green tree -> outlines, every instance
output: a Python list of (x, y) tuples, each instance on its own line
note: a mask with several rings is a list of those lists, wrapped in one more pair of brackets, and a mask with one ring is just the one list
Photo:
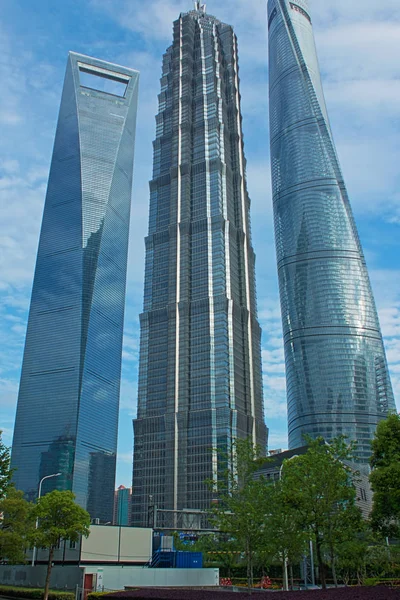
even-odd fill
[(88, 537), (89, 533), (90, 519), (89, 513), (81, 507), (75, 503), (75, 495), (69, 491), (62, 491), (54, 490), (39, 499), (32, 512), (33, 519), (37, 519), (37, 527), (31, 536), (31, 544), (37, 547), (47, 548), (49, 551), (49, 555), (44, 595), (44, 600), (48, 600), (48, 596), (52, 564), (55, 549), (62, 539), (78, 542), (80, 535)]
[(187, 542), (181, 540), (176, 532), (174, 535), (174, 546), (176, 550), (199, 552), (203, 552), (205, 566), (219, 568), (223, 571), (225, 577), (233, 577), (233, 570), (238, 566), (240, 551), (236, 539), (227, 534), (216, 532), (216, 533), (199, 535), (198, 539), (189, 545)]
[(2, 438), (2, 432), (0, 429), (0, 501), (6, 494), (11, 485), (12, 473), (10, 466), (11, 457), (10, 459), (10, 449), (4, 445)]
[(6, 560), (10, 564), (20, 564), (25, 563), (25, 553), (29, 544), (28, 540), (34, 526), (34, 522), (31, 515), (32, 509), (32, 505), (24, 499), (24, 493), (16, 490), (11, 486), (7, 492), (7, 496), (0, 500), (0, 513), (2, 517), (0, 521), (0, 560)]
[(293, 588), (293, 566), (299, 562), (306, 551), (309, 540), (309, 536), (298, 523), (297, 514), (290, 502), (288, 502), (283, 488), (282, 481), (276, 481), (272, 484), (266, 485), (264, 496), (265, 507), (263, 511), (265, 515), (264, 540), (264, 546), (267, 554), (282, 565), (284, 589), (288, 589), (287, 567), (290, 566), (291, 578), (291, 585)]
[(337, 569), (345, 585), (348, 585), (352, 579), (357, 579), (359, 584), (362, 584), (365, 578), (366, 572), (366, 555), (368, 548), (368, 544), (366, 540), (355, 537), (354, 539), (346, 541), (339, 546), (336, 559)]
[(265, 484), (264, 480), (254, 480), (254, 474), (267, 459), (260, 456), (260, 449), (253, 445), (251, 439), (241, 440), (237, 439), (232, 446), (233, 469), (228, 471), (221, 477), (223, 488), (219, 490), (219, 501), (213, 512), (216, 524), (221, 532), (229, 534), (231, 541), (230, 546), (235, 549), (239, 548), (244, 552), (247, 568), (247, 578), (249, 589), (253, 584), (253, 572), (257, 553), (260, 549), (262, 537), (261, 533), (265, 525), (264, 502)]
[(374, 492), (371, 519), (373, 529), (385, 536), (396, 537), (400, 534), (399, 524), (400, 520), (400, 415), (392, 414), (385, 420), (381, 421), (378, 425), (375, 437), (372, 443), (372, 451), (371, 462), (372, 472), (370, 476), (371, 487)]
[(353, 444), (348, 445), (342, 436), (326, 444), (322, 438), (314, 440), (307, 438), (309, 448), (305, 454), (285, 461), (282, 473), (282, 490), (287, 503), (295, 511), (298, 526), (311, 535), (315, 542), (317, 559), (322, 587), (326, 589), (326, 556), (330, 557), (331, 567), (335, 570), (336, 547), (346, 539), (351, 538), (361, 525), (361, 513), (355, 505), (356, 492), (354, 482), (356, 475), (345, 463), (353, 458)]

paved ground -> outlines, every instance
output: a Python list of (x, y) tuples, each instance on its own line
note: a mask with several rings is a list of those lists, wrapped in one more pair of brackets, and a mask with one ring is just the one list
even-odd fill
[[(213, 600), (216, 598), (219, 600), (247, 600), (251, 597), (256, 599), (273, 592), (261, 591), (250, 592), (244, 591), (238, 592), (234, 592), (222, 589), (209, 590), (171, 589), (156, 589), (152, 588), (126, 592), (119, 592), (105, 596), (105, 600), (109, 598), (132, 600)], [(395, 589), (391, 589), (387, 587), (378, 587), (368, 588), (355, 587), (349, 588), (330, 589), (325, 591), (320, 590), (293, 592), (275, 592), (274, 600), (400, 600), (400, 588)]]

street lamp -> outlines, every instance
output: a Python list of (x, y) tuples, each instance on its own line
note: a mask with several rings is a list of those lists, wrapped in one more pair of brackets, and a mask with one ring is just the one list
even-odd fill
[[(40, 499), (41, 495), (42, 484), (44, 480), (55, 477), (59, 476), (63, 473), (58, 473), (49, 475), (42, 478), (39, 483), (38, 492), (38, 500)], [(36, 565), (35, 564), (37, 549), (35, 545), (33, 549), (32, 563), (32, 567)], [(36, 519), (35, 527), (37, 530), (38, 526), (38, 519)]]

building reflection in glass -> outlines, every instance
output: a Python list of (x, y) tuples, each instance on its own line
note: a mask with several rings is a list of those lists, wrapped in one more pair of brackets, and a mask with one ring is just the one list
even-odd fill
[(343, 434), (358, 442), (357, 459), (360, 464), (369, 463), (370, 445), (377, 424), (395, 405), (377, 313), (366, 265), (335, 148), (324, 99), (313, 34), (312, 22), (307, 0), (268, 0), (271, 159), (275, 228), (286, 365), (289, 433), (290, 449), (304, 445), (303, 435), (322, 436), (328, 439)]
[[(15, 485), (32, 498), (36, 497), (40, 478), (61, 471), (61, 476), (44, 482), (43, 492), (53, 489), (72, 489), (79, 503), (86, 508), (95, 507), (93, 516), (111, 520), (114, 489), (126, 275), (138, 85), (138, 75), (136, 71), (70, 52), (67, 65), (42, 223), (25, 347), (12, 452)], [(101, 464), (106, 468), (103, 474), (97, 466)]]

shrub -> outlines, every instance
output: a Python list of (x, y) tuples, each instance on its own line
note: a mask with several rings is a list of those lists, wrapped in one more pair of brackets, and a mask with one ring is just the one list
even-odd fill
[(103, 597), (113, 592), (107, 591), (109, 592), (90, 592), (87, 596), (87, 600), (98, 600)]
[(392, 587), (399, 587), (400, 585), (400, 579), (396, 578), (397, 577), (391, 578), (382, 578), (377, 577), (373, 578), (366, 578), (364, 582), (364, 585), (369, 587), (386, 585)]
[[(28, 588), (13, 586), (8, 586), (0, 585), (0, 595), (10, 598), (25, 598), (33, 600), (42, 600), (44, 593), (43, 589), (32, 588)], [(71, 592), (66, 592), (55, 590), (49, 592), (49, 600), (75, 600), (75, 595)]]

